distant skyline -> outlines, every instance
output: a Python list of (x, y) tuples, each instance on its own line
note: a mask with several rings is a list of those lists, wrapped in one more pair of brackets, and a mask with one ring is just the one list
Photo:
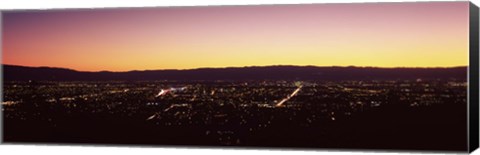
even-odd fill
[(468, 1), (462, 2), (375, 3), (274, 5), (183, 7), (104, 9), (7, 11), (2, 13), (3, 35), (2, 64), (28, 66), (43, 66), (67, 68), (83, 71), (98, 71), (102, 70), (117, 71), (167, 69), (181, 69), (256, 66), (285, 65), (399, 67), (451, 67), (468, 65)]

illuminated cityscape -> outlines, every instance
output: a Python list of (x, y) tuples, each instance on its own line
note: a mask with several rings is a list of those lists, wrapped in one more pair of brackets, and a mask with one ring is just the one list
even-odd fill
[[(383, 148), (380, 141), (373, 141), (383, 136), (413, 138), (411, 134), (417, 137), (409, 142), (410, 145), (391, 143), (392, 147), (402, 146), (407, 147), (415, 146), (415, 141), (425, 142), (421, 135), (427, 135), (436, 131), (424, 131), (432, 129), (450, 134), (455, 138), (464, 138), (457, 135), (464, 132), (455, 133), (463, 122), (466, 103), (466, 81), (458, 80), (419, 80), (321, 81), (284, 81), (280, 80), (248, 81), (106, 81), (77, 82), (31, 81), (5, 81), (4, 86), (4, 99), (3, 106), (6, 141), (100, 143), (182, 145), (205, 145), (286, 147), (348, 147)], [(462, 145), (457, 141), (448, 147), (443, 149), (461, 149)], [(371, 141), (366, 141), (357, 139), (371, 137)], [(442, 145), (431, 145), (436, 148)], [(434, 142), (435, 138), (428, 140)]]

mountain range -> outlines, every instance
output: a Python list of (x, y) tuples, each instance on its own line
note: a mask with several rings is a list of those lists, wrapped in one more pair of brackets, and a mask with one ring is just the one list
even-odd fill
[(42, 67), (31, 67), (3, 64), (3, 77), (4, 81), (18, 81), (35, 80), (42, 81), (46, 80), (51, 81), (94, 81), (117, 80), (133, 81), (138, 80), (177, 80), (181, 81), (194, 80), (286, 80), (398, 80), (427, 79), (450, 79), (467, 80), (467, 67), (433, 68), (389, 68), (367, 67), (341, 67), (335, 66), (329, 67), (307, 66), (293, 66), (289, 65), (271, 66), (232, 67), (224, 68), (204, 68), (180, 70), (171, 69), (163, 70), (152, 70), (136, 71), (114, 72), (106, 71), (94, 72), (78, 71), (64, 68)]

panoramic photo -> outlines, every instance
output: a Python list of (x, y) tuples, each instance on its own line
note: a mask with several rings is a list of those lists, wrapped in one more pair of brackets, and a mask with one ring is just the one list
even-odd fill
[(453, 2), (374, 3), (219, 6), (92, 9), (14, 10), (2, 12), (2, 43), (3, 91), (2, 95), (3, 141), (7, 143), (132, 145), (147, 146), (196, 146), (244, 148), (371, 149), (467, 151), (467, 72), (469, 60), (469, 2)]

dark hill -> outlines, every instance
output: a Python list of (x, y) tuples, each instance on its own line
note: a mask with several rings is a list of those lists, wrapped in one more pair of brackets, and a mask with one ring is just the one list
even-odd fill
[(327, 67), (305, 66), (277, 66), (255, 67), (208, 68), (193, 69), (185, 70), (149, 70), (143, 71), (111, 72), (106, 71), (98, 72), (84, 72), (61, 68), (39, 67), (29, 67), (10, 65), (3, 65), (4, 81), (42, 80), (61, 81), (83, 81), (106, 80), (402, 80), (422, 78), (423, 79), (452, 79), (466, 80), (467, 76), (467, 67), (437, 68), (385, 68), (363, 67)]

